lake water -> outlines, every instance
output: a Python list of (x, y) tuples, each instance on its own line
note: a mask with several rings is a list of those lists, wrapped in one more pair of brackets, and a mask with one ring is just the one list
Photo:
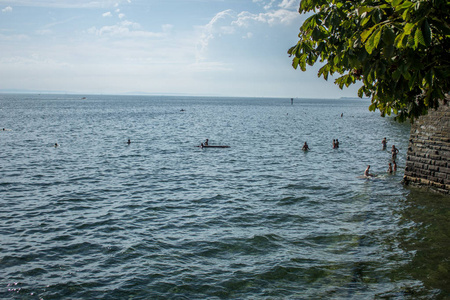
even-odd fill
[[(369, 101), (345, 99), (328, 100), (295, 99), (292, 106), (290, 99), (121, 96), (30, 95), (3, 95), (0, 100), (0, 153), (0, 298), (13, 299), (442, 299), (449, 297), (450, 202), (448, 197), (405, 188), (401, 183), (406, 156), (410, 126), (368, 111)], [(389, 149), (394, 143), (400, 151), (397, 172), (391, 176), (386, 173), (391, 157)], [(230, 145), (225, 149), (202, 149), (197, 146), (207, 138), (214, 145)], [(361, 177), (368, 163), (378, 178), (366, 179)], [(388, 139), (388, 150), (381, 150), (382, 137)], [(332, 149), (332, 139), (340, 140), (340, 149)], [(307, 152), (300, 151), (305, 140), (311, 149)]]

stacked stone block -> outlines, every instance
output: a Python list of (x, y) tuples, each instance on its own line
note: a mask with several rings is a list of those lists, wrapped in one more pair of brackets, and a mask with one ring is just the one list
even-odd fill
[(447, 100), (445, 105), (443, 102), (437, 110), (430, 110), (427, 115), (419, 118), (411, 127), (410, 138), (404, 180), (405, 184), (429, 188), (436, 191), (450, 195), (450, 108)]

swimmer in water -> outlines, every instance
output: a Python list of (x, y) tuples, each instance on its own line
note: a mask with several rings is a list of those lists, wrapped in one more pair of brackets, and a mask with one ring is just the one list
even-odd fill
[(387, 146), (387, 142), (386, 138), (387, 137), (383, 138), (382, 143), (382, 149), (385, 150)]
[(58, 145), (56, 142), (54, 145), (55, 148), (59, 146)]
[(395, 161), (396, 159), (396, 157), (399, 152), (399, 150), (394, 146), (396, 145), (392, 145), (391, 154), (392, 152), (392, 160)]
[(392, 164), (390, 162), (388, 168), (387, 172), (390, 174), (394, 173), (393, 172)]
[(127, 142), (128, 145), (131, 144), (131, 140), (129, 138)]
[(305, 142), (302, 148), (303, 151), (307, 151), (310, 150), (309, 146), (308, 146), (307, 142)]
[(206, 139), (205, 143), (203, 144), (206, 146), (208, 146), (209, 140), (210, 139)]
[(370, 166), (369, 164), (364, 172), (364, 176), (367, 177), (374, 177), (377, 175), (372, 174), (369, 172)]

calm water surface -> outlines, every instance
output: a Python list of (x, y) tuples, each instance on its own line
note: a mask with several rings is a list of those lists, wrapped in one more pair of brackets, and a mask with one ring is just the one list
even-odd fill
[[(41, 95), (0, 95), (0, 147), (0, 298), (14, 299), (445, 299), (449, 297), (450, 203), (446, 197), (407, 189), (401, 185), (410, 127), (368, 111), (368, 100), (310, 100), (270, 99), (179, 97), (97, 96)], [(400, 149), (397, 174), (386, 175), (391, 153), (380, 148), (383, 137)], [(230, 145), (229, 149), (202, 149), (195, 147), (207, 138), (215, 145)], [(368, 164), (379, 177), (369, 180), (360, 177)], [(332, 139), (340, 140), (340, 149), (331, 149)], [(305, 153), (300, 150), (306, 140), (312, 150)]]

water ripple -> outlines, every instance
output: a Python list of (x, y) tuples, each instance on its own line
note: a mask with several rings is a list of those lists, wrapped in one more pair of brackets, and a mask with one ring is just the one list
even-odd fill
[[(424, 251), (429, 243), (415, 249), (416, 242), (427, 240), (420, 232), (442, 239), (444, 229), (433, 231), (416, 214), (417, 207), (428, 207), (432, 202), (421, 202), (400, 185), (407, 144), (408, 126), (391, 122), (367, 111), (367, 101), (341, 100), (302, 100), (292, 106), (281, 99), (213, 99), (201, 98), (92, 96), (82, 102), (67, 96), (0, 96), (1, 120), (14, 130), (1, 135), (0, 170), (0, 298), (11, 299), (376, 299), (380, 298), (421, 299), (445, 295), (442, 281), (423, 278), (412, 267), (431, 265), (437, 270), (444, 270), (446, 266), (442, 261), (420, 261), (430, 253)], [(380, 150), (383, 136), (400, 148), (399, 171), (393, 176), (384, 176), (390, 157), (389, 152)], [(207, 137), (211, 143), (231, 145), (229, 149), (203, 149), (196, 147)], [(373, 180), (359, 178), (368, 163), (380, 176)], [(341, 149), (331, 149), (331, 141), (337, 137), (341, 142)], [(312, 150), (305, 154), (299, 149), (306, 140)], [(408, 201), (421, 203), (416, 206), (407, 206)], [(438, 248), (435, 258), (445, 251)], [(433, 210), (435, 215), (446, 211)]]

